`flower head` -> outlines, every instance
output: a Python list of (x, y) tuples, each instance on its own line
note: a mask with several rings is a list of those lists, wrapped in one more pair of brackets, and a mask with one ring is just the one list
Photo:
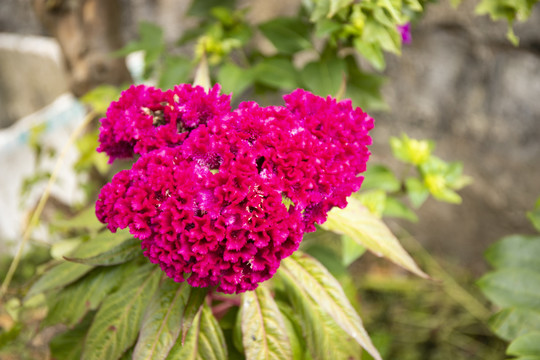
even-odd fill
[[(176, 281), (185, 281), (194, 286), (217, 286), (217, 291), (235, 293), (256, 289), (259, 283), (272, 277), (282, 260), (297, 249), (304, 233), (315, 230), (314, 223), (324, 223), (328, 211), (334, 206), (345, 207), (347, 196), (359, 189), (369, 152), (366, 147), (372, 142), (367, 132), (373, 127), (373, 120), (359, 109), (353, 109), (350, 101), (338, 102), (331, 98), (324, 99), (299, 89), (285, 97), (286, 106), (261, 107), (253, 102), (241, 103), (236, 111), (226, 111), (222, 97), (214, 90), (205, 96), (181, 99), (187, 106), (177, 108), (182, 127), (168, 133), (167, 139), (176, 139), (177, 134), (184, 136), (178, 141), (143, 147), (144, 140), (135, 143), (133, 149), (145, 149), (131, 169), (120, 172), (101, 191), (96, 206), (96, 213), (100, 221), (107, 223), (110, 230), (128, 227), (133, 235), (141, 240), (145, 255), (153, 262), (159, 264), (165, 273)], [(137, 125), (127, 120), (119, 119), (132, 126)], [(193, 93), (203, 88), (190, 88)], [(130, 128), (132, 134), (141, 130)], [(174, 122), (169, 116), (167, 124)]]
[(411, 31), (411, 26), (409, 22), (406, 23), (402, 25), (397, 25), (397, 28), (402, 38), (402, 42), (405, 44), (410, 44), (412, 40)]

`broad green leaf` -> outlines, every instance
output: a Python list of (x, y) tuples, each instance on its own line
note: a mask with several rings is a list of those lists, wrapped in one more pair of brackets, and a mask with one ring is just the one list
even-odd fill
[(254, 291), (250, 291), (243, 293), (242, 297), (241, 312), (241, 322), (243, 345), (246, 355), (247, 360), (292, 359), (292, 350), (283, 316), (269, 291), (264, 286), (260, 286)]
[(361, 319), (349, 302), (340, 284), (322, 265), (312, 258), (297, 251), (295, 254), (283, 260), (279, 269), (281, 275), (289, 285), (291, 287), (295, 288), (297, 293), (305, 295), (300, 296), (301, 307), (308, 309), (315, 308), (308, 303), (314, 303), (322, 310), (329, 315), (331, 319), (365, 349), (376, 359), (381, 359), (380, 355), (372, 343), (367, 333), (363, 327)]
[(132, 267), (116, 267), (112, 268), (100, 268), (96, 269), (79, 281), (68, 286), (59, 293), (53, 305), (49, 310), (45, 322), (46, 325), (51, 325), (61, 323), (71, 327), (79, 323), (86, 313), (91, 310), (95, 310), (100, 305), (102, 301), (112, 290), (118, 286), (123, 277), (123, 273), (125, 269), (132, 269)]
[(364, 254), (366, 250), (366, 248), (358, 243), (358, 242), (354, 240), (349, 236), (343, 234), (342, 239), (342, 259), (344, 267), (350, 265)]
[(241, 68), (230, 62), (229, 62), (220, 67), (218, 75), (218, 82), (222, 87), (222, 93), (232, 93), (234, 99), (241, 95), (246, 88), (252, 84), (253, 80), (253, 74), (251, 69), (245, 69)]
[(526, 268), (540, 272), (540, 236), (510, 235), (491, 245), (485, 253), (485, 257), (490, 264), (495, 268), (501, 269), (504, 268)]
[(489, 321), (490, 328), (500, 337), (508, 341), (510, 341), (520, 336), (533, 331), (540, 331), (540, 309), (533, 310), (531, 309), (510, 307), (512, 308), (505, 308), (493, 316)]
[(172, 89), (176, 85), (188, 82), (189, 77), (193, 68), (192, 62), (188, 59), (183, 57), (175, 56), (167, 56), (165, 59), (164, 65), (160, 75), (158, 83), (158, 87), (162, 89)]
[(93, 237), (87, 241), (82, 243), (70, 256), (78, 258), (81, 257), (86, 257), (84, 258), (93, 257), (102, 254), (112, 249), (126, 241), (131, 236), (127, 230), (119, 230), (115, 233), (110, 232), (109, 230), (105, 230)]
[(214, 8), (218, 7), (222, 7), (230, 9), (234, 9), (236, 1), (234, 0), (207, 0), (203, 1), (193, 1), (187, 13), (190, 16), (203, 17), (207, 17), (211, 13)]
[(276, 58), (265, 58), (254, 67), (253, 72), (255, 81), (274, 88), (288, 90), (293, 90), (300, 86), (300, 82), (298, 72), (294, 67), (291, 60), (283, 58)]
[(66, 262), (64, 262), (56, 266), (45, 272), (43, 276), (34, 283), (25, 297), (25, 300), (29, 300), (34, 296), (40, 293), (46, 292), (50, 290), (57, 289), (67, 285), (77, 280), (93, 269), (93, 267), (88, 265)]
[(303, 340), (302, 333), (302, 329), (299, 318), (290, 305), (281, 301), (277, 301), (278, 308), (283, 316), (288, 338), (290, 339), (293, 359), (302, 359), (304, 355), (305, 349), (305, 344)]
[(355, 346), (360, 345), (377, 359), (381, 358), (362, 325), (361, 319), (350, 304), (338, 281), (330, 275), (324, 267), (311, 257), (297, 252), (291, 257), (284, 259), (278, 271), (285, 284), (287, 292), (300, 316), (304, 334), (313, 359), (346, 358), (358, 359), (361, 351)]
[(521, 336), (513, 341), (509, 346), (507, 350), (507, 355), (536, 357), (540, 358), (540, 331), (535, 331)]
[(540, 305), (540, 272), (528, 269), (514, 268), (504, 268), (484, 275), (477, 283), (487, 298), (500, 307), (521, 307), (533, 309), (538, 309)]
[(260, 25), (259, 27), (264, 36), (269, 39), (279, 52), (283, 54), (293, 54), (299, 51), (312, 47), (312, 44), (309, 38), (309, 28), (308, 24), (305, 24), (297, 18), (276, 18)]
[(395, 192), (400, 190), (401, 186), (400, 182), (391, 170), (385, 166), (381, 165), (369, 165), (366, 170), (363, 174), (364, 178), (361, 189), (364, 190), (377, 189), (381, 189), (387, 192)]
[(64, 256), (67, 256), (77, 248), (84, 240), (80, 237), (75, 237), (77, 238), (72, 238), (58, 241), (51, 245), (50, 253), (52, 258), (58, 260), (64, 260)]
[(109, 250), (94, 256), (88, 257), (65, 257), (68, 261), (95, 266), (108, 266), (121, 264), (134, 259), (137, 257), (142, 255), (141, 245), (141, 241), (135, 238), (131, 237), (126, 239), (122, 242)]
[(365, 58), (371, 63), (376, 70), (380, 71), (384, 70), (386, 65), (383, 52), (380, 46), (376, 44), (359, 39), (355, 39), (353, 43), (356, 50)]
[(405, 187), (410, 201), (413, 207), (418, 208), (425, 202), (429, 196), (429, 191), (424, 183), (418, 179), (413, 177), (408, 177), (405, 181)]
[(328, 58), (308, 63), (301, 71), (301, 76), (308, 89), (318, 95), (323, 96), (330, 95), (335, 97), (339, 90), (345, 74), (345, 63), (342, 59), (335, 57)]
[(330, 2), (333, 0), (314, 0), (316, 1), (311, 1), (311, 6), (307, 9), (311, 11), (310, 21), (312, 22), (316, 22), (321, 19), (327, 17), (329, 12), (330, 12)]
[(51, 357), (56, 360), (67, 360), (80, 359), (84, 342), (84, 338), (92, 321), (92, 317), (90, 313), (78, 326), (65, 332), (56, 335), (49, 341), (49, 346), (51, 353)]
[(131, 274), (117, 291), (106, 298), (98, 311), (87, 335), (81, 359), (85, 360), (118, 359), (136, 340), (144, 311), (157, 286), (162, 273), (155, 264), (144, 264)]
[(316, 23), (316, 28), (315, 32), (316, 36), (320, 37), (324, 37), (329, 35), (336, 31), (340, 30), (341, 28), (341, 24), (335, 21), (328, 19), (322, 19)]
[(192, 287), (186, 283), (177, 283), (167, 277), (161, 284), (148, 306), (143, 319), (139, 338), (135, 347), (133, 355), (133, 360), (142, 359), (150, 359), (154, 360), (165, 359), (175, 343), (182, 341), (181, 333), (184, 328), (188, 330), (195, 316), (202, 304), (207, 291), (207, 289), (196, 288)]
[(186, 360), (228, 360), (227, 349), (223, 333), (211, 311), (205, 303), (198, 312), (193, 321), (192, 325), (187, 334), (184, 345), (178, 340), (167, 357), (168, 360), (175, 360), (179, 359)]
[(139, 25), (139, 34), (140, 36), (139, 40), (130, 42), (123, 48), (115, 52), (114, 55), (119, 56), (124, 56), (130, 53), (141, 50), (145, 52), (145, 61), (146, 65), (152, 65), (159, 57), (165, 48), (165, 45), (163, 37), (163, 32), (162, 28), (154, 24), (147, 22), (141, 22)]
[(419, 268), (411, 257), (402, 247), (397, 239), (383, 222), (378, 218), (367, 210), (357, 199), (350, 197), (348, 200), (348, 205), (345, 209), (333, 208), (328, 214), (328, 219), (321, 227), (327, 230), (351, 237), (376, 255), (385, 257), (402, 267), (421, 277), (428, 278), (428, 276)]
[(390, 196), (386, 197), (385, 207), (383, 213), (383, 217), (391, 217), (400, 218), (408, 220), (412, 222), (417, 222), (418, 218), (416, 214), (408, 207), (399, 200)]

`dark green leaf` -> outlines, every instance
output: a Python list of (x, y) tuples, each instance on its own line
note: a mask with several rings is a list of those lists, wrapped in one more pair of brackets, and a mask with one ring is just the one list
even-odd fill
[(172, 360), (180, 359), (193, 360), (227, 360), (227, 349), (222, 331), (217, 321), (206, 304), (204, 304), (195, 317), (193, 321), (192, 325), (187, 334), (184, 344), (179, 341), (174, 345), (167, 359)]
[(131, 274), (117, 291), (106, 298), (97, 313), (94, 321), (88, 332), (82, 356), (82, 360), (118, 359), (136, 340), (144, 311), (157, 286), (162, 273), (155, 264), (144, 264)]
[(94, 232), (106, 226), (98, 220), (95, 214), (95, 206), (90, 206), (83, 210), (73, 217), (68, 219), (64, 219), (53, 221), (52, 226), (56, 229), (60, 230), (64, 230), (85, 229)]
[(309, 36), (309, 26), (305, 24), (298, 18), (275, 18), (259, 26), (261, 31), (272, 43), (281, 54), (293, 54), (299, 51), (310, 48), (312, 45)]
[[(295, 294), (300, 294), (297, 299), (301, 308), (306, 312), (305, 320), (309, 320), (313, 318), (310, 313), (321, 313), (318, 309), (323, 311), (340, 327), (365, 349), (376, 359), (381, 359), (363, 326), (360, 318), (349, 302), (339, 283), (322, 265), (312, 258), (297, 251), (295, 254), (283, 260), (279, 270), (280, 274), (289, 286), (293, 289)], [(312, 324), (308, 325), (307, 329), (317, 327), (315, 319)], [(325, 340), (324, 344), (329, 345)], [(317, 307), (312, 305), (317, 303)], [(313, 356), (317, 355), (312, 353)]]
[(49, 309), (45, 322), (46, 326), (61, 323), (71, 327), (80, 322), (80, 321), (88, 311), (97, 309), (101, 302), (111, 291), (117, 287), (123, 278), (122, 276), (125, 269), (132, 269), (132, 267), (116, 267), (112, 268), (100, 268), (96, 269), (79, 281), (68, 286), (60, 292), (58, 296), (54, 298), (54, 305)]
[(40, 279), (36, 281), (27, 294), (24, 300), (29, 300), (35, 295), (51, 290), (60, 288), (69, 284), (77, 280), (93, 269), (93, 267), (91, 266), (80, 264), (67, 262), (63, 262), (47, 271)]
[(330, 57), (330, 58), (312, 62), (306, 65), (301, 71), (301, 76), (308, 89), (318, 95), (323, 96), (330, 95), (335, 97), (339, 90), (345, 75), (345, 63), (342, 59), (335, 57)]
[(347, 80), (347, 86), (345, 96), (353, 101), (353, 106), (359, 106), (365, 110), (388, 110), (389, 108), (384, 100), (381, 92), (381, 88), (384, 82), (384, 78), (380, 75), (364, 73), (359, 70), (360, 69), (353, 58), (351, 62), (349, 60), (347, 69), (348, 73)]
[(95, 266), (108, 266), (121, 264), (134, 259), (137, 257), (142, 255), (141, 244), (140, 240), (131, 237), (107, 251), (91, 257), (65, 257), (68, 261)]
[(478, 284), (484, 293), (492, 302), (501, 307), (521, 307), (533, 309), (538, 309), (540, 306), (540, 287), (537, 285), (540, 284), (540, 272), (527, 269), (515, 268), (504, 268), (484, 275), (478, 282)]
[(145, 52), (145, 61), (147, 65), (153, 64), (163, 52), (165, 48), (163, 37), (163, 30), (157, 25), (147, 22), (141, 22), (139, 25), (139, 31), (140, 39), (129, 43), (123, 48), (114, 53), (118, 56), (124, 56), (130, 53), (141, 50)]
[(140, 359), (165, 359), (175, 343), (183, 341), (181, 335), (183, 328), (187, 332), (195, 316), (203, 302), (207, 291), (206, 289), (194, 288), (186, 283), (177, 283), (167, 277), (161, 284), (147, 308), (143, 319), (139, 338), (133, 354), (133, 360)]
[(496, 268), (526, 268), (540, 272), (540, 236), (511, 235), (504, 238), (489, 247), (485, 254), (486, 258), (491, 265)]
[(14, 323), (9, 330), (5, 329), (7, 330), (0, 332), (0, 350), (6, 346), (7, 345), (14, 342), (18, 337), (21, 332), (23, 326), (19, 323)]
[(92, 314), (88, 314), (78, 326), (63, 333), (58, 334), (51, 339), (49, 343), (49, 347), (51, 352), (51, 357), (56, 360), (67, 360), (80, 359), (84, 342), (84, 338), (92, 321)]
[(260, 286), (254, 291), (250, 291), (243, 293), (242, 297), (241, 314), (241, 322), (243, 345), (246, 355), (246, 360), (259, 360), (282, 359), (280, 360), (292, 359), (292, 352), (290, 340), (287, 334), (286, 326), (282, 315), (269, 291), (264, 286)]
[(385, 63), (384, 55), (379, 45), (374, 43), (368, 42), (358, 39), (354, 40), (354, 47), (358, 50), (360, 54), (370, 62), (376, 70), (380, 71), (384, 70), (386, 64)]
[(533, 331), (540, 331), (540, 310), (535, 310), (523, 308), (506, 308), (496, 314), (489, 320), (489, 324), (492, 330), (500, 337), (508, 341), (510, 341), (520, 336)]
[(274, 88), (288, 90), (292, 90), (299, 87), (300, 82), (297, 70), (294, 67), (291, 59), (279, 58), (266, 58), (256, 65), (253, 71), (255, 81)]

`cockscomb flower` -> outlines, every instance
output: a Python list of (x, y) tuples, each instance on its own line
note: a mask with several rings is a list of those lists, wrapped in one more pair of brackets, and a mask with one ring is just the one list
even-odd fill
[(410, 44), (412, 40), (411, 29), (411, 24), (408, 22), (402, 25), (397, 25), (397, 29), (401, 36), (403, 44)]
[[(183, 125), (190, 130), (178, 145), (169, 144), (143, 153), (131, 169), (119, 172), (101, 191), (96, 206), (96, 216), (112, 230), (129, 227), (131, 234), (141, 240), (145, 255), (175, 281), (185, 281), (198, 287), (217, 286), (217, 290), (226, 293), (237, 293), (255, 289), (259, 283), (272, 277), (282, 260), (297, 249), (304, 233), (315, 230), (314, 223), (323, 223), (329, 210), (334, 206), (345, 207), (347, 196), (359, 189), (369, 152), (366, 147), (372, 142), (367, 132), (373, 127), (373, 120), (359, 109), (353, 109), (350, 101), (338, 102), (330, 97), (323, 99), (301, 89), (285, 96), (286, 106), (261, 107), (253, 102), (242, 103), (237, 110), (209, 116), (200, 110)], [(213, 109), (212, 104), (206, 104), (200, 108)]]
[(207, 92), (202, 87), (183, 84), (176, 86), (170, 90), (165, 91), (144, 85), (132, 86), (122, 93), (119, 100), (111, 104), (107, 111), (106, 117), (101, 120), (98, 152), (104, 152), (108, 155), (111, 163), (117, 158), (130, 158), (137, 154), (144, 154), (150, 151), (164, 147), (180, 145), (187, 136), (189, 131), (215, 117), (221, 117), (230, 111), (230, 95), (219, 95), (220, 87), (216, 85)]

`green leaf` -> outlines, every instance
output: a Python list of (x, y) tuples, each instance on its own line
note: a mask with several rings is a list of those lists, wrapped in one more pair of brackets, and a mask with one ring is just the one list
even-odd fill
[[(429, 160), (431, 160), (431, 153), (435, 146), (434, 142), (429, 140), (418, 140), (409, 138), (406, 134), (402, 134), (401, 138), (393, 137), (390, 138), (390, 144), (394, 157), (402, 161), (416, 166), (424, 164)], [(441, 159), (433, 159), (432, 163), (442, 166), (446, 165)]]
[(162, 89), (172, 89), (176, 85), (183, 83), (187, 83), (190, 75), (193, 68), (192, 62), (188, 59), (183, 57), (177, 56), (173, 56), (167, 55), (163, 67), (161, 71), (158, 83), (158, 87)]
[(56, 229), (61, 230), (66, 230), (71, 231), (75, 229), (85, 229), (93, 233), (100, 229), (105, 228), (104, 224), (100, 222), (97, 218), (95, 214), (95, 206), (90, 206), (83, 210), (73, 217), (68, 219), (64, 219), (56, 220), (52, 222), (52, 226)]
[(303, 359), (305, 351), (305, 346), (302, 335), (302, 329), (300, 325), (300, 321), (297, 315), (289, 304), (287, 304), (281, 301), (276, 301), (277, 305), (283, 317), (287, 333), (287, 335), (290, 340), (293, 359)]
[(167, 359), (172, 360), (180, 359), (193, 360), (227, 360), (227, 349), (223, 333), (211, 311), (205, 303), (195, 316), (192, 325), (187, 334), (184, 344), (179, 341), (172, 348)]
[(429, 191), (424, 183), (416, 178), (410, 177), (405, 180), (405, 185), (408, 196), (413, 207), (418, 208), (425, 202), (429, 196)]
[(316, 36), (320, 37), (324, 37), (329, 35), (336, 31), (340, 30), (341, 28), (341, 24), (335, 21), (328, 19), (322, 19), (316, 23), (316, 28), (315, 32)]
[(44, 273), (45, 274), (34, 283), (25, 297), (25, 301), (29, 300), (34, 296), (38, 294), (63, 287), (77, 280), (93, 269), (93, 267), (87, 265), (67, 262), (63, 262)]
[(92, 107), (94, 111), (95, 111), (101, 114), (104, 114), (112, 101), (114, 101), (118, 99), (120, 95), (120, 90), (118, 87), (111, 85), (104, 84), (96, 87), (84, 95), (80, 98), (81, 102)]
[(378, 189), (373, 190), (365, 191), (359, 193), (355, 193), (354, 196), (362, 205), (368, 209), (370, 213), (371, 213), (381, 219), (382, 214), (384, 210), (387, 196), (385, 191)]
[(312, 258), (297, 251), (291, 256), (283, 260), (279, 270), (281, 275), (289, 284), (289, 286), (296, 288), (299, 292), (310, 296), (301, 298), (309, 299), (316, 304), (325, 312), (348, 334), (376, 359), (381, 359), (363, 326), (360, 318), (349, 302), (344, 292), (339, 283), (322, 265)]
[(213, 8), (219, 7), (223, 7), (231, 9), (234, 9), (236, 1), (234, 0), (206, 0), (204, 1), (193, 1), (187, 13), (187, 14), (191, 16), (202, 17), (207, 17), (211, 13)]
[(83, 257), (87, 258), (96, 256), (107, 252), (121, 244), (125, 242), (128, 238), (132, 238), (132, 237), (127, 230), (119, 230), (115, 233), (106, 230), (93, 237), (87, 241), (82, 243), (70, 256), (77, 258), (82, 258)]
[(118, 359), (136, 340), (145, 308), (156, 289), (160, 278), (162, 274), (159, 268), (154, 264), (144, 264), (131, 274), (117, 291), (106, 298), (98, 311), (88, 332), (81, 359), (85, 360)]
[(401, 186), (400, 182), (391, 170), (385, 166), (381, 165), (368, 165), (367, 169), (362, 175), (364, 176), (364, 180), (361, 188), (362, 190), (379, 189), (383, 190), (387, 192), (396, 192), (400, 190)]
[(345, 74), (345, 63), (342, 59), (335, 57), (331, 57), (328, 59), (321, 59), (318, 61), (308, 63), (301, 71), (301, 76), (308, 89), (318, 95), (323, 96), (330, 95), (335, 97), (339, 90)]
[(402, 267), (421, 277), (427, 278), (428, 276), (419, 268), (411, 257), (402, 247), (397, 239), (383, 222), (378, 218), (367, 210), (357, 199), (350, 197), (348, 200), (348, 205), (345, 209), (333, 208), (328, 214), (328, 219), (321, 227), (330, 231), (349, 236), (356, 241), (378, 256), (383, 256)]
[(253, 74), (251, 69), (245, 69), (241, 68), (230, 62), (223, 64), (219, 70), (218, 76), (218, 82), (222, 87), (222, 93), (232, 93), (233, 98), (238, 98), (244, 91), (248, 87), (252, 84), (253, 80)]
[(384, 82), (384, 77), (376, 74), (370, 74), (361, 72), (353, 57), (348, 57), (347, 68), (348, 75), (345, 96), (352, 100), (354, 106), (359, 106), (365, 110), (388, 110), (389, 108), (384, 100), (381, 92), (381, 88)]
[(400, 218), (408, 220), (412, 222), (417, 222), (418, 218), (415, 212), (413, 211), (402, 202), (394, 197), (387, 196), (383, 213), (383, 217), (391, 217)]
[(254, 80), (265, 85), (279, 89), (289, 90), (293, 90), (300, 86), (300, 82), (298, 72), (294, 67), (292, 63), (292, 60), (283, 58), (274, 57), (272, 58), (265, 58), (254, 67), (253, 72)]
[(177, 283), (167, 277), (161, 284), (148, 306), (143, 319), (139, 338), (135, 347), (133, 355), (133, 360), (142, 359), (165, 359), (175, 343), (182, 341), (182, 328), (186, 333), (203, 302), (208, 289), (195, 288), (185, 283)]
[(485, 254), (485, 257), (492, 266), (499, 269), (506, 268), (526, 268), (540, 272), (540, 236), (511, 235), (504, 238), (489, 247)]
[(97, 309), (101, 302), (111, 291), (117, 287), (123, 278), (122, 276), (126, 269), (132, 269), (133, 267), (127, 267), (104, 268), (100, 268), (96, 269), (79, 281), (66, 287), (59, 294), (54, 300), (54, 304), (49, 309), (45, 322), (46, 325), (51, 325), (61, 323), (71, 327), (80, 322), (80, 321), (88, 311)]
[(247, 360), (292, 359), (292, 350), (283, 316), (273, 298), (264, 286), (260, 286), (254, 291), (249, 291), (242, 294), (241, 316), (242, 338)]
[(78, 326), (63, 333), (55, 335), (49, 342), (49, 346), (51, 353), (51, 357), (56, 360), (67, 360), (80, 359), (84, 342), (84, 339), (93, 317), (89, 314)]
[(347, 267), (350, 265), (364, 254), (366, 250), (366, 248), (358, 243), (358, 242), (354, 240), (349, 236), (343, 235), (342, 238), (342, 257), (343, 265)]
[(540, 331), (536, 331), (521, 336), (513, 341), (509, 346), (507, 350), (507, 355), (522, 356), (529, 356), (536, 357), (540, 358)]
[(299, 51), (312, 47), (312, 44), (309, 38), (309, 28), (308, 24), (305, 24), (297, 18), (276, 18), (260, 25), (259, 27), (264, 36), (269, 39), (279, 52), (283, 54), (293, 54)]
[(376, 70), (380, 71), (384, 70), (386, 64), (385, 62), (384, 55), (380, 46), (376, 44), (359, 39), (355, 39), (353, 43), (356, 50), (365, 58), (371, 63)]
[(494, 333), (505, 340), (510, 341), (520, 336), (533, 331), (540, 331), (540, 309), (533, 310), (531, 309), (510, 307), (512, 308), (505, 308), (489, 319), (489, 324)]
[(535, 208), (531, 211), (527, 212), (527, 217), (538, 232), (540, 232), (540, 197), (535, 204)]
[(330, 18), (332, 17), (342, 9), (347, 7), (355, 1), (353, 0), (330, 0), (330, 9), (328, 14), (327, 17)]
[(329, 12), (330, 12), (330, 2), (333, 0), (315, 0), (308, 10), (311, 10), (311, 14), (310, 19), (311, 22), (316, 22), (323, 18), (327, 17)]
[(79, 257), (65, 257), (68, 261), (95, 266), (108, 266), (121, 264), (134, 259), (137, 257), (142, 255), (141, 244), (141, 240), (134, 238), (129, 238), (109, 250), (94, 256), (81, 258)]
[(500, 307), (521, 307), (533, 309), (538, 309), (540, 306), (540, 287), (537, 285), (540, 284), (540, 272), (527, 269), (515, 268), (504, 268), (484, 275), (477, 283), (487, 298)]

